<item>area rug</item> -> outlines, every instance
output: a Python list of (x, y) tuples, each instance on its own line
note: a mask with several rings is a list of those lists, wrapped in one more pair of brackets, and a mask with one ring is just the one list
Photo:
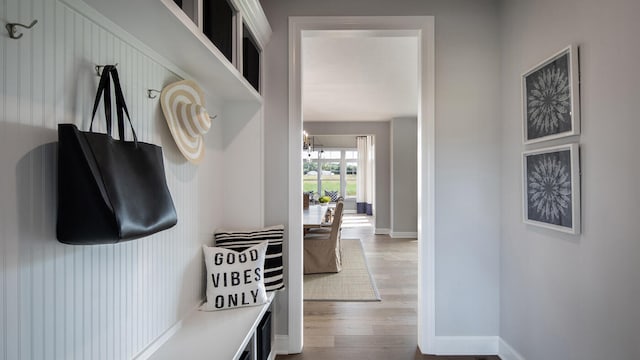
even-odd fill
[(340, 273), (312, 274), (304, 275), (304, 301), (380, 301), (381, 299), (373, 278), (370, 274), (360, 239), (342, 239), (343, 259), (343, 269)]

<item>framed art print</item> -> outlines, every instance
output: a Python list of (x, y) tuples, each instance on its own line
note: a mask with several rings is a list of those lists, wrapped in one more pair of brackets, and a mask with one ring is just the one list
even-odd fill
[(525, 223), (574, 234), (580, 234), (580, 187), (579, 148), (578, 144), (562, 145), (523, 152), (523, 196), (524, 218)]
[(523, 110), (523, 127), (524, 143), (526, 144), (579, 134), (580, 130), (579, 97), (579, 73), (578, 50), (577, 46), (571, 45), (535, 67), (522, 76)]

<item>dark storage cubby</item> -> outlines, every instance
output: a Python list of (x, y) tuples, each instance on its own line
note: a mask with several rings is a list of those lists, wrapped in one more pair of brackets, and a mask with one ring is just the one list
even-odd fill
[(232, 58), (233, 40), (233, 28), (234, 10), (227, 0), (205, 0), (203, 3), (203, 32), (224, 55), (230, 62), (233, 62)]
[(242, 71), (243, 75), (254, 88), (259, 92), (260, 64), (260, 52), (256, 44), (247, 27), (243, 23), (243, 67)]
[(196, 22), (197, 14), (197, 8), (196, 10), (197, 2), (199, 0), (173, 0), (176, 5), (181, 8), (184, 13), (192, 20), (190, 21)]
[(271, 352), (271, 312), (269, 311), (264, 314), (256, 330), (257, 344), (257, 360), (267, 360)]

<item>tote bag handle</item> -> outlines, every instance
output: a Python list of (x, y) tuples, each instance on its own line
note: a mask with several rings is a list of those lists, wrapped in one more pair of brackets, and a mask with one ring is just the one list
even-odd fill
[(111, 137), (112, 129), (111, 92), (111, 78), (113, 78), (118, 124), (119, 140), (125, 141), (124, 128), (124, 114), (126, 114), (130, 126), (134, 141), (137, 147), (137, 136), (131, 121), (121, 87), (116, 67), (113, 65), (106, 65), (103, 69), (98, 88), (94, 102), (90, 127), (89, 131), (93, 132), (92, 128), (94, 120), (100, 100), (101, 96), (104, 98), (104, 105), (107, 134)]

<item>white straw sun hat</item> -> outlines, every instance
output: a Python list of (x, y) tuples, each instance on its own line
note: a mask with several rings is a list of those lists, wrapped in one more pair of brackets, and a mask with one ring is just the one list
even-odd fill
[(205, 108), (204, 95), (199, 86), (193, 80), (183, 80), (167, 85), (161, 92), (160, 99), (162, 110), (169, 127), (171, 133), (181, 153), (191, 162), (196, 164), (200, 162), (204, 156), (204, 140), (203, 135), (207, 133), (211, 126), (211, 119)]

